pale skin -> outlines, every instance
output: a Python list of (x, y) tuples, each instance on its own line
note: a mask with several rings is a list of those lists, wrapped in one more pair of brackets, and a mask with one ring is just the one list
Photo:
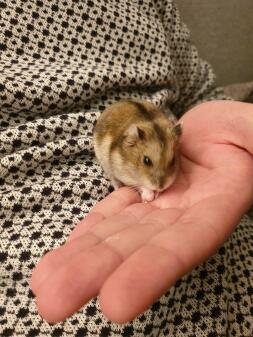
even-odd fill
[(73, 314), (92, 298), (98, 295), (101, 309), (110, 320), (121, 323), (129, 321), (145, 310), (164, 293), (181, 277), (214, 253), (233, 232), (241, 217), (253, 202), (253, 105), (244, 103), (224, 101), (215, 101), (201, 104), (186, 113), (181, 119), (183, 126), (183, 132), (181, 140), (181, 170), (174, 186), (161, 194), (151, 203), (141, 203), (139, 195), (131, 189), (124, 187), (112, 193), (93, 208), (88, 216), (78, 224), (65, 244), (45, 255), (34, 270), (31, 281), (31, 287), (35, 295), (39, 314), (49, 322), (58, 322)]

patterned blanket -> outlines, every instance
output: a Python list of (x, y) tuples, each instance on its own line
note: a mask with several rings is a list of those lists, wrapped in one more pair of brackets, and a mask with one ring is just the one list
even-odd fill
[(190, 107), (203, 101), (226, 97), (221, 90), (215, 88), (213, 73), (209, 65), (200, 59), (196, 50), (190, 43), (189, 32), (181, 20), (175, 4), (170, 0), (72, 0), (66, 1), (46, 0), (0, 1), (0, 219), (0, 335), (4, 337), (11, 336), (33, 337), (66, 336), (132, 336), (136, 337), (147, 336), (205, 336), (209, 337), (224, 336), (252, 337), (253, 276), (252, 271), (253, 234), (252, 223), (249, 217), (245, 216), (235, 232), (218, 253), (183, 278), (148, 310), (133, 321), (123, 325), (114, 324), (106, 320), (100, 311), (97, 300), (93, 299), (79, 312), (65, 321), (53, 326), (42, 320), (37, 313), (34, 299), (28, 284), (32, 269), (44, 253), (63, 243), (78, 221), (83, 218), (92, 206), (108, 194), (111, 188), (95, 159), (92, 144), (92, 132), (94, 124), (100, 113), (107, 105), (121, 98), (137, 98), (148, 99), (158, 106), (171, 109), (178, 117)]

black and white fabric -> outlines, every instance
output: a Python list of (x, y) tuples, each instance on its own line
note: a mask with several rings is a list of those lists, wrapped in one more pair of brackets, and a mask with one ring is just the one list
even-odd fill
[(44, 253), (63, 243), (78, 221), (82, 219), (92, 206), (108, 194), (111, 188), (95, 159), (92, 144), (92, 133), (94, 124), (100, 113), (108, 104), (123, 98), (141, 98), (149, 100), (158, 106), (171, 109), (178, 117), (190, 107), (202, 101), (226, 97), (214, 86), (214, 77), (209, 65), (200, 59), (196, 50), (190, 43), (188, 30), (180, 20), (179, 14), (172, 0), (70, 0), (66, 1), (46, 0), (0, 0), (0, 263), (0, 336), (45, 337), (120, 336), (213, 337), (222, 336), (253, 337), (253, 227), (249, 216), (245, 216), (235, 232), (217, 254), (183, 278), (147, 311), (132, 322), (122, 325), (113, 324), (105, 319), (99, 309), (95, 298), (77, 313), (62, 323), (51, 325), (41, 319), (37, 313), (34, 299), (28, 284), (32, 269)]

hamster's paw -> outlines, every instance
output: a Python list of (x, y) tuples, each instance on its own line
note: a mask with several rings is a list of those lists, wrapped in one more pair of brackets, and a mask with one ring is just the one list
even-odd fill
[(155, 198), (155, 192), (152, 190), (148, 189), (144, 187), (140, 188), (140, 193), (142, 200), (142, 202), (150, 202), (154, 200)]

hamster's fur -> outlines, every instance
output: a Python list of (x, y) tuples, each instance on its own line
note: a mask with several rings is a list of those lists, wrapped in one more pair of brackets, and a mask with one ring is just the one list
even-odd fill
[(164, 115), (164, 113), (151, 103), (147, 101), (135, 100), (129, 100), (127, 101), (120, 101), (111, 105), (102, 113), (97, 122), (94, 131), (94, 148), (96, 156), (108, 177), (110, 178), (114, 188), (118, 188), (123, 185), (135, 187), (140, 193), (143, 201), (152, 201), (158, 193), (169, 187), (174, 181), (176, 177), (179, 165), (178, 146), (181, 133), (181, 125), (174, 122)]

